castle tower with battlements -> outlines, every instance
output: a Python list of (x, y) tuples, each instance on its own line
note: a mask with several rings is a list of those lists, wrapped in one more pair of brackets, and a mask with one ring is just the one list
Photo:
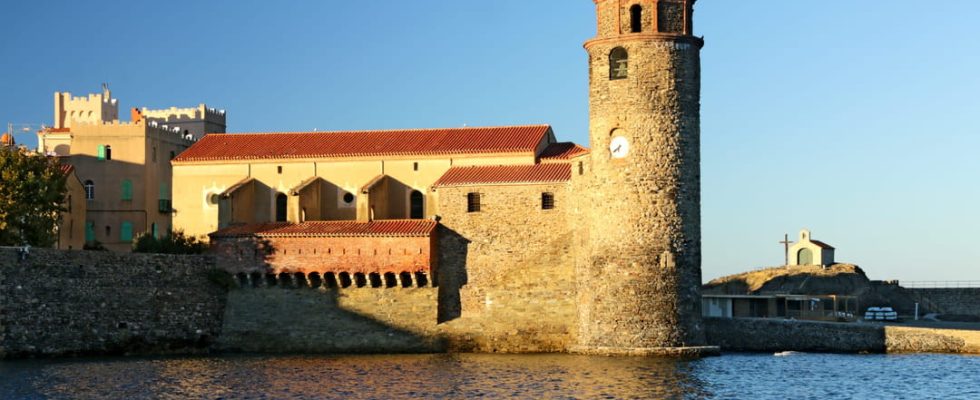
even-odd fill
[(598, 35), (584, 44), (589, 56), (591, 170), (584, 207), (587, 226), (586, 248), (576, 264), (579, 287), (579, 351), (612, 354), (641, 354), (674, 353), (706, 344), (700, 316), (700, 161), (699, 156), (700, 56), (703, 40), (692, 35), (693, 0), (594, 0), (597, 9)]

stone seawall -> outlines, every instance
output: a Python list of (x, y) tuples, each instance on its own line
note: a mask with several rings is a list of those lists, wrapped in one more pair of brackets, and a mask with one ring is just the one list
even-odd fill
[(929, 311), (945, 314), (950, 314), (980, 316), (980, 288), (950, 288), (922, 289), (916, 288), (914, 289), (907, 289), (916, 299), (924, 299), (928, 306), (937, 309)]
[(43, 356), (187, 352), (206, 349), (220, 333), (227, 289), (209, 279), (208, 271), (213, 270), (214, 263), (211, 257), (147, 255), (84, 251), (62, 251), (33, 248), (26, 260), (20, 260), (15, 249), (6, 248), (0, 251), (0, 352), (12, 357)]
[(708, 344), (721, 346), (723, 351), (768, 352), (796, 351), (801, 352), (869, 353), (935, 353), (980, 354), (980, 331), (899, 326), (876, 324), (837, 323), (767, 319), (741, 319), (705, 318)]
[(482, 311), (469, 313), (444, 321), (439, 318), (446, 315), (445, 309), (458, 308), (452, 302), (460, 294), (448, 294), (444, 287), (384, 288), (292, 288), (281, 285), (273, 287), (233, 289), (229, 293), (222, 334), (217, 343), (219, 350), (270, 353), (382, 353), (457, 352), (514, 353), (565, 352), (572, 343), (575, 321), (573, 308), (557, 308), (562, 302), (542, 292), (528, 294), (499, 291), (486, 291), (487, 301)]

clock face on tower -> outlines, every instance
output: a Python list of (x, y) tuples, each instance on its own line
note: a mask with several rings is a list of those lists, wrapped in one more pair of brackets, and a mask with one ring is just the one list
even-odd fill
[(628, 139), (622, 136), (616, 136), (612, 138), (609, 149), (612, 158), (621, 159), (626, 157), (629, 153), (630, 145)]

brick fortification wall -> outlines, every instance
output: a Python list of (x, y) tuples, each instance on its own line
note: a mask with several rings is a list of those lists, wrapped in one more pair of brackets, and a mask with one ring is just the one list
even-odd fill
[[(440, 188), (438, 194), (442, 223), (437, 234), (439, 249), (437, 286), (358, 287), (334, 288), (305, 279), (290, 278), (230, 292), (223, 333), (219, 344), (222, 349), (252, 351), (386, 352), (459, 351), (494, 352), (539, 352), (566, 351), (575, 340), (576, 313), (574, 268), (571, 253), (571, 231), (567, 217), (568, 196), (566, 183), (533, 185), (454, 188)], [(482, 211), (468, 214), (466, 198), (469, 192), (482, 193)], [(556, 207), (552, 210), (541, 210), (542, 192), (554, 193)]]
[(214, 266), (210, 258), (197, 256), (159, 256), (102, 252), (32, 249), (27, 260), (20, 261), (15, 249), (5, 248), (0, 250), (0, 351), (10, 356), (185, 352), (195, 348), (205, 349), (220, 332), (226, 289), (209, 281), (207, 271)]
[(928, 301), (928, 307), (937, 309), (929, 311), (945, 314), (950, 314), (980, 316), (980, 288), (953, 288), (917, 289), (905, 289), (913, 294), (914, 298), (922, 298)]

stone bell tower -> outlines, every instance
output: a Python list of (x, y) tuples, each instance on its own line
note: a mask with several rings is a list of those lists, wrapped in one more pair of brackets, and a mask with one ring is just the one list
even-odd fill
[(589, 199), (582, 211), (588, 222), (584, 253), (578, 259), (580, 330), (578, 352), (614, 354), (701, 354), (708, 350), (701, 321), (700, 186), (700, 51), (704, 41), (692, 35), (693, 0), (593, 0), (597, 9), (598, 35), (584, 44), (589, 55), (591, 172), (583, 198)]

